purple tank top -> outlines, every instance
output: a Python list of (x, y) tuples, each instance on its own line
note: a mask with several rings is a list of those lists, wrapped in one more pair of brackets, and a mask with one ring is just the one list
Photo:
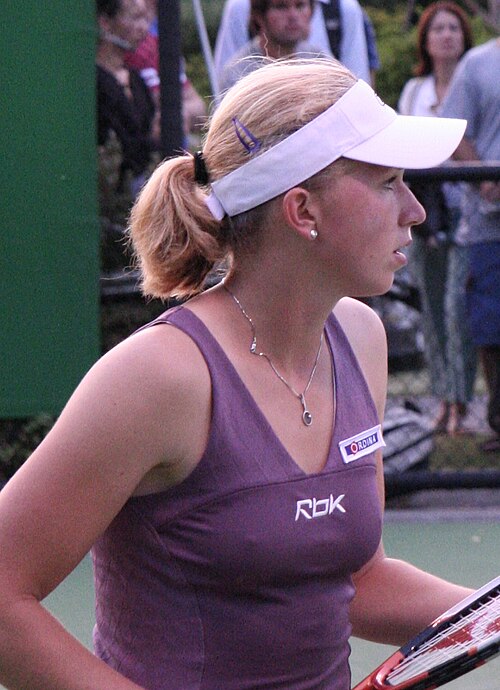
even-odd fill
[(96, 589), (96, 623), (94, 641), (96, 655), (147, 690), (346, 690), (350, 689), (348, 608), (354, 593), (351, 576), (373, 556), (381, 536), (381, 511), (377, 494), (374, 449), (383, 444), (375, 407), (356, 359), (336, 319), (330, 316), (326, 326), (327, 341), (334, 354), (337, 397), (336, 421), (326, 467), (318, 474), (306, 474), (287, 453), (215, 339), (194, 313), (180, 307), (163, 315), (153, 323), (171, 323), (190, 335), (205, 357), (212, 381), (212, 416), (208, 442), (202, 458), (187, 480), (163, 492), (131, 498), (92, 549)]

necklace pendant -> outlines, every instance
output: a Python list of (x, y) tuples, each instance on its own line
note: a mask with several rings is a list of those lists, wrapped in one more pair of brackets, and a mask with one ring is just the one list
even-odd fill
[(309, 426), (311, 426), (313, 420), (312, 415), (308, 409), (306, 403), (305, 399), (304, 394), (302, 394), (298, 396), (303, 408), (302, 418), (304, 425)]
[(302, 416), (303, 423), (307, 426), (311, 426), (313, 420), (312, 415), (307, 409), (304, 409)]

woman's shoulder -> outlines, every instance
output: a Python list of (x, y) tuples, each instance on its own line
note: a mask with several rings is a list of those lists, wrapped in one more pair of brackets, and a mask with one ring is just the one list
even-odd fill
[(386, 336), (385, 329), (380, 318), (370, 306), (360, 300), (346, 297), (339, 301), (333, 312), (347, 337), (351, 346), (358, 358), (369, 358), (379, 353), (381, 357), (386, 357)]
[(430, 77), (428, 76), (420, 76), (409, 79), (404, 85), (398, 103), (398, 111), (403, 115), (413, 114), (413, 112), (416, 100), (421, 89), (424, 84), (429, 81)]
[(385, 404), (385, 399), (387, 383), (387, 341), (385, 329), (381, 320), (371, 307), (359, 300), (346, 297), (339, 301), (333, 312), (344, 332), (363, 372), (380, 415), (382, 415)]
[(167, 324), (159, 324), (135, 333), (124, 340), (101, 357), (83, 378), (74, 395), (88, 406), (108, 412), (110, 405), (123, 423), (132, 423), (140, 417), (143, 421), (143, 428), (160, 427), (169, 435), (180, 428), (185, 418), (192, 418), (192, 414), (203, 417), (205, 408), (210, 406), (211, 383), (208, 369), (202, 354), (191, 338), (179, 329)]
[[(83, 416), (91, 417), (87, 425), (92, 435), (117, 439), (113, 445), (113, 455), (123, 469), (128, 461), (124, 459), (128, 452), (134, 458), (131, 463), (136, 465), (129, 471), (139, 478), (157, 465), (169, 466), (173, 462), (190, 462), (203, 450), (200, 444), (206, 436), (210, 413), (211, 385), (210, 376), (203, 356), (189, 336), (173, 326), (161, 324), (137, 332), (118, 344), (97, 361), (81, 382), (70, 401), (66, 415), (72, 428), (78, 425)], [(98, 426), (99, 434), (93, 431), (94, 426)]]
[(156, 381), (158, 385), (166, 385), (171, 391), (178, 386), (185, 389), (190, 380), (199, 381), (202, 373), (206, 366), (205, 361), (198, 347), (190, 336), (182, 330), (167, 321), (162, 320), (149, 324), (131, 335), (109, 351), (100, 361), (100, 366), (111, 371), (115, 370), (118, 375), (145, 377)]
[(382, 322), (379, 317), (371, 307), (363, 301), (359, 299), (348, 297), (343, 297), (336, 305), (333, 312), (344, 329), (351, 324), (359, 325), (360, 320), (364, 323), (368, 324), (376, 328), (378, 324), (383, 330)]
[(429, 78), (429, 75), (425, 75), (423, 76), (419, 76), (413, 77), (406, 81), (403, 87), (403, 92), (406, 90), (410, 90), (419, 86), (420, 85)]

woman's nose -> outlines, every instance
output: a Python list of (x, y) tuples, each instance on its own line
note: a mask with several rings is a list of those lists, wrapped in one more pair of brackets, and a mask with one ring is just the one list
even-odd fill
[(424, 222), (426, 218), (426, 211), (422, 204), (418, 200), (410, 189), (407, 187), (408, 192), (409, 196), (409, 201), (408, 206), (406, 210), (407, 218), (404, 224), (413, 225), (418, 225)]

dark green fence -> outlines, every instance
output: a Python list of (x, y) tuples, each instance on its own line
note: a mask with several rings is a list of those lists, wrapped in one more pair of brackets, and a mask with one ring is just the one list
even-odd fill
[(0, 218), (0, 418), (23, 417), (43, 412), (58, 413), (77, 383), (99, 354), (99, 242), (97, 217), (94, 72), (95, 36), (94, 3), (84, 2), (22, 0), (2, 4), (1, 40), (2, 106), (0, 113), (0, 154), (2, 173)]

